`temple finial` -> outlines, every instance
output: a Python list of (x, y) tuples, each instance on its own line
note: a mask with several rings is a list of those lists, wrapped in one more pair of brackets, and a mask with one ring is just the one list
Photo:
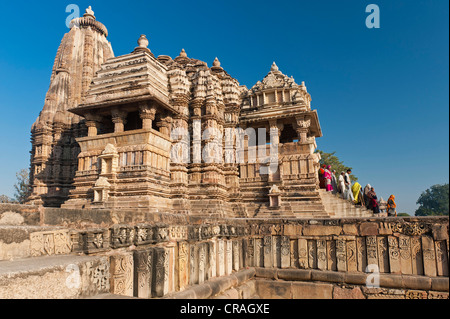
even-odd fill
[(187, 57), (187, 55), (184, 48), (183, 48), (180, 53), (179, 56), (182, 57)]
[(87, 17), (93, 17), (91, 18), (95, 19), (94, 12), (95, 11), (93, 11), (91, 6), (90, 6), (85, 10), (85, 14), (82, 16)]
[(149, 43), (148, 38), (147, 40), (146, 35), (142, 34), (138, 40), (137, 42), (140, 48), (147, 48)]
[(216, 57), (213, 63), (213, 66), (216, 67), (220, 67), (221, 65), (221, 64), (217, 57)]
[(274, 72), (279, 71), (279, 69), (275, 62), (274, 61), (271, 67), (271, 71)]

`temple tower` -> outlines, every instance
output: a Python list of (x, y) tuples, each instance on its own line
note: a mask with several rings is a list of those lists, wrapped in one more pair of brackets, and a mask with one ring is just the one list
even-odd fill
[(77, 168), (77, 156), (80, 150), (75, 138), (84, 135), (86, 130), (85, 120), (78, 116), (67, 111), (83, 101), (92, 79), (102, 64), (114, 55), (111, 45), (107, 40), (108, 32), (105, 26), (97, 21), (90, 6), (83, 16), (72, 20), (70, 24), (70, 31), (65, 34), (57, 51), (51, 76), (49, 89), (46, 95), (43, 108), (31, 129), (31, 139), (32, 145), (30, 167), (30, 184), (33, 190), (28, 202), (50, 206), (60, 206), (68, 197), (69, 191), (72, 187), (74, 175)]

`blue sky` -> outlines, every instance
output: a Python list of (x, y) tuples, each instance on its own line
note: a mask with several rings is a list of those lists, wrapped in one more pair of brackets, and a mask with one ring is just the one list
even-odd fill
[[(65, 25), (67, 4), (77, 4), (83, 13), (85, 8), (91, 5), (98, 20), (106, 25), (115, 55), (127, 54), (135, 48), (140, 34), (146, 34), (150, 42), (149, 47), (156, 56), (164, 54), (176, 57), (183, 47), (189, 56), (205, 61), (211, 66), (216, 55), (226, 71), (249, 88), (266, 75), (274, 60), (283, 73), (294, 77), (297, 83), (305, 82), (312, 99), (312, 108), (317, 109), (324, 136), (317, 140), (318, 148), (326, 152), (336, 151), (338, 157), (351, 167), (362, 185), (371, 183), (379, 195), (386, 199), (391, 193), (396, 195), (399, 212), (415, 213), (417, 199), (422, 191), (435, 184), (448, 183), (449, 177), (449, 67), (448, 0), (409, 1), (405, 0), (280, 1), (115, 1), (60, 1), (1, 1), (0, 9), (3, 14), (0, 23), (0, 106), (2, 113), (0, 120), (0, 194), (14, 195), (15, 172), (29, 166), (30, 128), (42, 108), (56, 52), (63, 35), (68, 31)], [(365, 24), (367, 4), (376, 3), (380, 9), (380, 29), (368, 29)]]

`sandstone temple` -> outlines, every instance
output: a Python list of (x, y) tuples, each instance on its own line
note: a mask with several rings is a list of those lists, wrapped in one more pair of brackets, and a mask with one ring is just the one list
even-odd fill
[(320, 156), (316, 151), (316, 139), (322, 136), (318, 113), (311, 105), (311, 97), (305, 85), (282, 73), (274, 61), (266, 76), (249, 89), (226, 72), (217, 58), (211, 64), (189, 57), (183, 48), (177, 57), (153, 54), (146, 35), (137, 36), (137, 46), (124, 55), (115, 57), (105, 26), (98, 21), (89, 6), (83, 16), (73, 20), (57, 51), (43, 108), (31, 129), (30, 182), (33, 190), (26, 205), (0, 204), (0, 298), (274, 298), (448, 298), (448, 217), (420, 218), (376, 217), (369, 211), (319, 189), (318, 173)]

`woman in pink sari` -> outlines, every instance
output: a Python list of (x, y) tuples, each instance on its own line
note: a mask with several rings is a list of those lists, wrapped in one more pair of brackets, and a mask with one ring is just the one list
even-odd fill
[(333, 191), (332, 182), (332, 178), (331, 167), (329, 164), (325, 170), (324, 169), (324, 174), (326, 189), (326, 191)]

